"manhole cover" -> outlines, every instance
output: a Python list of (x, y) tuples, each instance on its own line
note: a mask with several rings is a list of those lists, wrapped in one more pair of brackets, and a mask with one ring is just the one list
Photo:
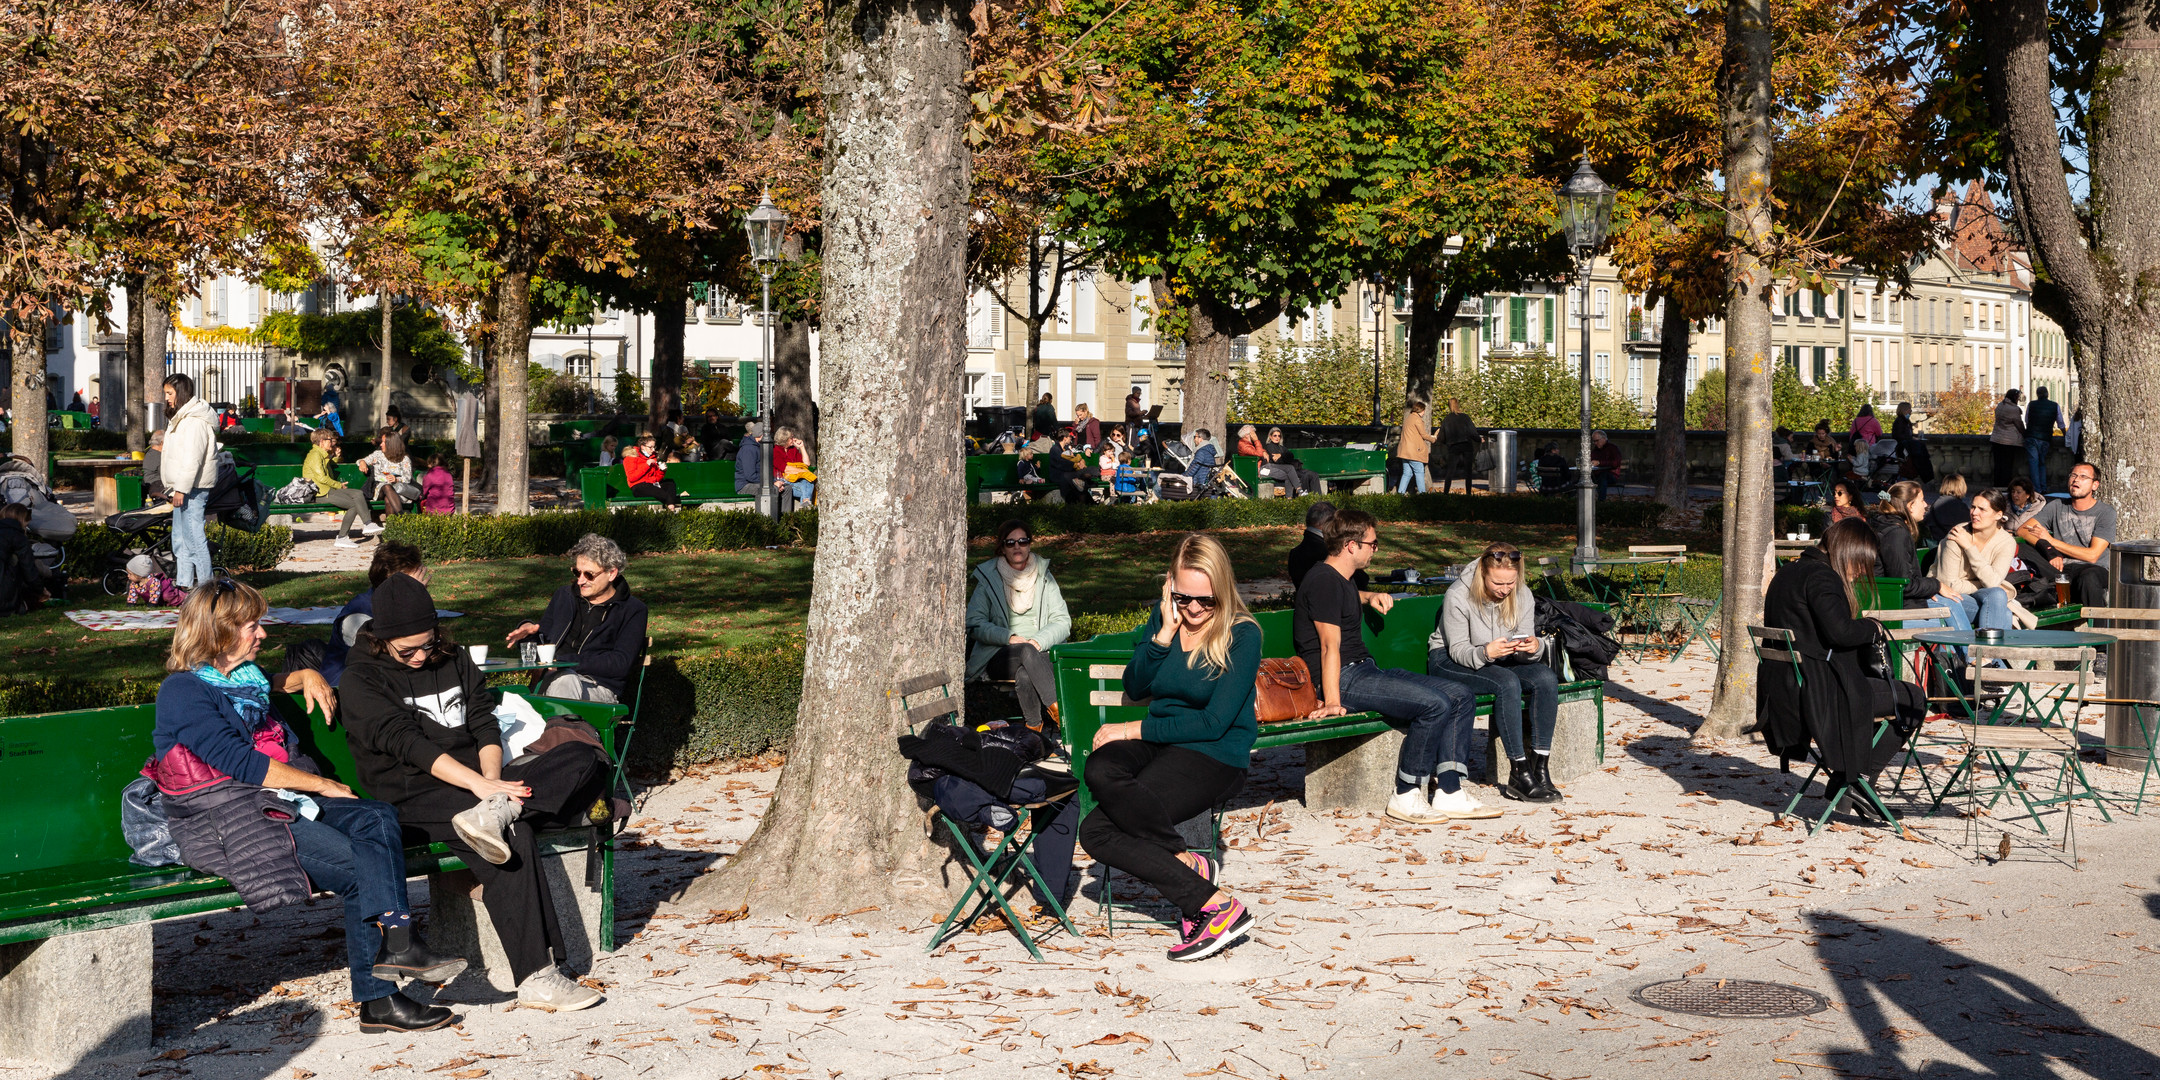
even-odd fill
[(1654, 1009), (1702, 1016), (1728, 1018), (1778, 1018), (1808, 1015), (1825, 1010), (1829, 1005), (1823, 996), (1807, 989), (1786, 984), (1734, 979), (1682, 979), (1649, 984), (1630, 995), (1638, 1003)]

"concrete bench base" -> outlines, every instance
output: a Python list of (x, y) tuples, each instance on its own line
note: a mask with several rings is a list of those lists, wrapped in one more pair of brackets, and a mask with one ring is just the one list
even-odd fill
[[(1549, 771), (1556, 784), (1564, 784), (1598, 769), (1602, 764), (1598, 742), (1597, 701), (1587, 699), (1561, 703), (1558, 708)], [(1497, 733), (1488, 728), (1485, 748), (1494, 767), (1494, 784), (1506, 784), (1511, 768)], [(1525, 747), (1529, 745), (1526, 730)]]
[[(1305, 805), (1307, 809), (1347, 808), (1379, 811), (1394, 794), (1399, 754), (1404, 738), (1402, 731), (1392, 730), (1380, 733), (1306, 743)], [(1556, 782), (1565, 783), (1594, 771), (1601, 765), (1596, 700), (1562, 701), (1558, 710), (1550, 772)], [(1488, 760), (1493, 763), (1494, 784), (1506, 783), (1508, 772), (1507, 756), (1489, 725), (1484, 738)]]
[(37, 941), (0, 945), (0, 1055), (58, 1064), (145, 1053), (152, 1045), (151, 995), (153, 964), (153, 923), (143, 922)]
[[(429, 874), (430, 915), (427, 925), (427, 939), (437, 954), (464, 956), (472, 965), (458, 983), (479, 977), (500, 992), (514, 992), (516, 987), (502, 945), (482, 903), (482, 888), (469, 870)], [(586, 887), (588, 860), (594, 857), (586, 848), (576, 847), (547, 853), (542, 860), (568, 955), (556, 958), (576, 974), (588, 972), (600, 950), (595, 946), (604, 939), (602, 892)]]

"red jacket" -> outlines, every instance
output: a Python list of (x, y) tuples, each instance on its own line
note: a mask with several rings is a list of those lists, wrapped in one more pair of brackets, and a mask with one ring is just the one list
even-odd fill
[(787, 465), (791, 463), (802, 463), (804, 459), (801, 451), (792, 447), (782, 446), (775, 446), (772, 451), (773, 474), (776, 479), (782, 478)]
[(665, 464), (647, 456), (641, 450), (633, 449), (625, 452), (623, 460), (627, 484), (632, 487), (648, 483), (658, 483), (665, 478)]

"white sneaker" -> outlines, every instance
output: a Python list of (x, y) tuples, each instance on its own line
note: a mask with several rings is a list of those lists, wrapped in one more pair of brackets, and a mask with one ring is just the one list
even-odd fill
[(1389, 817), (1408, 822), (1423, 824), (1443, 823), (1450, 820), (1450, 814), (1435, 808), (1420, 791), (1414, 790), (1395, 794), (1386, 805), (1385, 814)]
[(475, 806), (454, 816), (452, 824), (459, 837), (481, 857), (492, 864), (506, 864), (512, 853), (503, 835), (516, 820), (521, 808), (506, 794), (495, 794)]
[(576, 1011), (592, 1007), (603, 1001), (603, 996), (596, 991), (567, 977), (557, 968), (551, 965), (529, 975), (517, 988), (517, 1005), (553, 1012), (562, 1011)]
[(1459, 820), (1496, 818), (1502, 815), (1501, 808), (1485, 806), (1466, 790), (1459, 790), (1453, 793), (1446, 793), (1435, 790), (1431, 799), (1432, 810), (1451, 819)]
[(350, 549), (355, 549), (361, 546), (359, 542), (346, 537), (339, 537), (333, 543), (334, 547)]
[(384, 531), (384, 527), (378, 523), (370, 522), (363, 525), (360, 530), (362, 534), (370, 536), (378, 534)]

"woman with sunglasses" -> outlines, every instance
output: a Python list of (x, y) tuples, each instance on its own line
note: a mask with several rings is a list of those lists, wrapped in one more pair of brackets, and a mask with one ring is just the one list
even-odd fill
[(254, 662), (266, 635), (259, 623), (268, 608), (261, 594), (248, 586), (221, 577), (196, 588), (182, 606), (157, 700), (152, 757), (145, 771), (156, 784), (182, 858), (189, 867), (228, 878), (255, 913), (307, 902), (316, 887), (342, 897), (352, 998), (359, 1002), (362, 1032), (415, 1032), (441, 1027), (455, 1019), (450, 1009), (415, 1002), (398, 991), (397, 978), (444, 984), (465, 970), (465, 960), (434, 957), (413, 929), (397, 813), (383, 802), (356, 798), (348, 786), (321, 776), (270, 704), (268, 679)]
[[(1549, 778), (1549, 759), (1558, 706), (1558, 673), (1544, 660), (1553, 645), (1535, 633), (1535, 602), (1520, 588), (1523, 554), (1511, 544), (1495, 543), (1488, 546), (1466, 574), (1449, 587), (1438, 626), (1429, 638), (1428, 674), (1443, 676), (1494, 698), (1490, 722), (1510, 761), (1509, 775), (1500, 792), (1507, 799), (1537, 803), (1557, 802), (1562, 797)], [(1524, 747), (1525, 720), (1530, 728), (1530, 746)]]
[(1217, 887), (1221, 864), (1212, 856), (1188, 851), (1177, 824), (1212, 809), (1242, 788), (1256, 735), (1255, 692), (1263, 634), (1238, 597), (1232, 564), (1222, 544), (1202, 534), (1190, 534), (1179, 543), (1165, 577), (1160, 604), (1142, 630), (1123, 679), (1127, 695), (1151, 700), (1144, 720), (1104, 725), (1096, 732), (1083, 773), (1098, 806), (1080, 825), (1079, 840), (1090, 856), (1152, 885), (1181, 910), (1181, 941), (1167, 953), (1171, 961), (1197, 960), (1216, 953), (1248, 932), (1253, 919), (1242, 903)]
[(1030, 727), (1041, 730), (1044, 713), (1057, 722), (1055, 672), (1046, 652), (1067, 639), (1072, 625), (1067, 605), (1045, 559), (1034, 553), (1032, 529), (1020, 520), (1009, 520), (999, 527), (997, 553), (973, 569), (973, 589), (966, 611), (966, 626), (970, 643), (967, 680), (1013, 680), (1022, 713)]
[(495, 710), (501, 696), (487, 685), (467, 650), (455, 647), (438, 626), (435, 605), (425, 585), (403, 574), (389, 577), (372, 592), (373, 618), (360, 635), (341, 681), (342, 714), (360, 782), (371, 793), (394, 806), (407, 832), (447, 845), (475, 874), (517, 988), (517, 1004), (551, 1011), (584, 1009), (600, 1002), (600, 995), (562, 974), (554, 961), (568, 952), (535, 844), (540, 829), (582, 824), (604, 787), (606, 775), (590, 745), (568, 740), (541, 754), (526, 753), (508, 764)]

